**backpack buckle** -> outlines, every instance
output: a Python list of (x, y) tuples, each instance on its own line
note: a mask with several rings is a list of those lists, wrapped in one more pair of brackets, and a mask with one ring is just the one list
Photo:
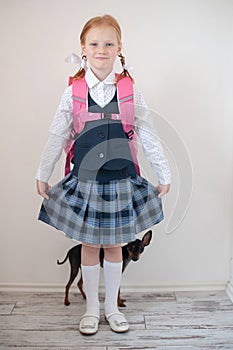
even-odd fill
[(72, 139), (72, 140), (76, 140), (78, 134), (75, 130), (74, 128), (73, 128), (70, 133), (70, 135)]
[(127, 138), (130, 140), (132, 140), (134, 134), (134, 130), (132, 129), (127, 133), (125, 133)]

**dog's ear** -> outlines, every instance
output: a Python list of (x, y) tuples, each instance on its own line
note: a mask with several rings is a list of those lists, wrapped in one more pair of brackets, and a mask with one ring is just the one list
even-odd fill
[(144, 246), (148, 246), (149, 245), (152, 238), (152, 231), (150, 230), (146, 233), (145, 234), (142, 239), (142, 241), (144, 244)]

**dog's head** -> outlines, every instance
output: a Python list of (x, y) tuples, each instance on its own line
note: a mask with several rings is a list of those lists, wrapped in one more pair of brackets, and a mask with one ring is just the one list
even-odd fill
[(133, 261), (135, 261), (139, 260), (140, 256), (143, 252), (144, 251), (144, 247), (149, 245), (152, 237), (152, 231), (150, 230), (143, 236), (142, 240), (138, 239), (135, 240), (135, 241), (128, 243), (127, 248), (129, 255)]

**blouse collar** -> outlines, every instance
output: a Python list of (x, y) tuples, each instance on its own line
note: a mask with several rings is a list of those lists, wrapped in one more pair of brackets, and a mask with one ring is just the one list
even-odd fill
[(116, 83), (116, 80), (114, 71), (113, 71), (102, 81), (99, 80), (92, 71), (91, 68), (88, 68), (86, 72), (85, 77), (87, 84), (89, 88), (93, 88), (95, 86), (100, 83), (108, 85), (112, 85)]

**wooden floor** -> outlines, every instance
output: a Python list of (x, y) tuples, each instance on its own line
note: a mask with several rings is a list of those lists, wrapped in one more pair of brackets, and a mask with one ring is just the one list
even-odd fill
[[(233, 349), (233, 305), (224, 292), (194, 292), (156, 293), (126, 293), (122, 292), (122, 297), (126, 298), (127, 307), (123, 309), (131, 327), (130, 332), (123, 334), (117, 334), (111, 331), (103, 316), (103, 308), (98, 334), (91, 336), (84, 336), (79, 333), (78, 328), (79, 319), (85, 310), (85, 303), (79, 294), (70, 293), (71, 306), (63, 306), (63, 293), (16, 293), (0, 292), (0, 350), (8, 350), (12, 348), (30, 350), (56, 350), (89, 350), (160, 349), (167, 350), (195, 350), (204, 349), (208, 350), (221, 349)], [(103, 306), (103, 295), (101, 294), (101, 301)]]

